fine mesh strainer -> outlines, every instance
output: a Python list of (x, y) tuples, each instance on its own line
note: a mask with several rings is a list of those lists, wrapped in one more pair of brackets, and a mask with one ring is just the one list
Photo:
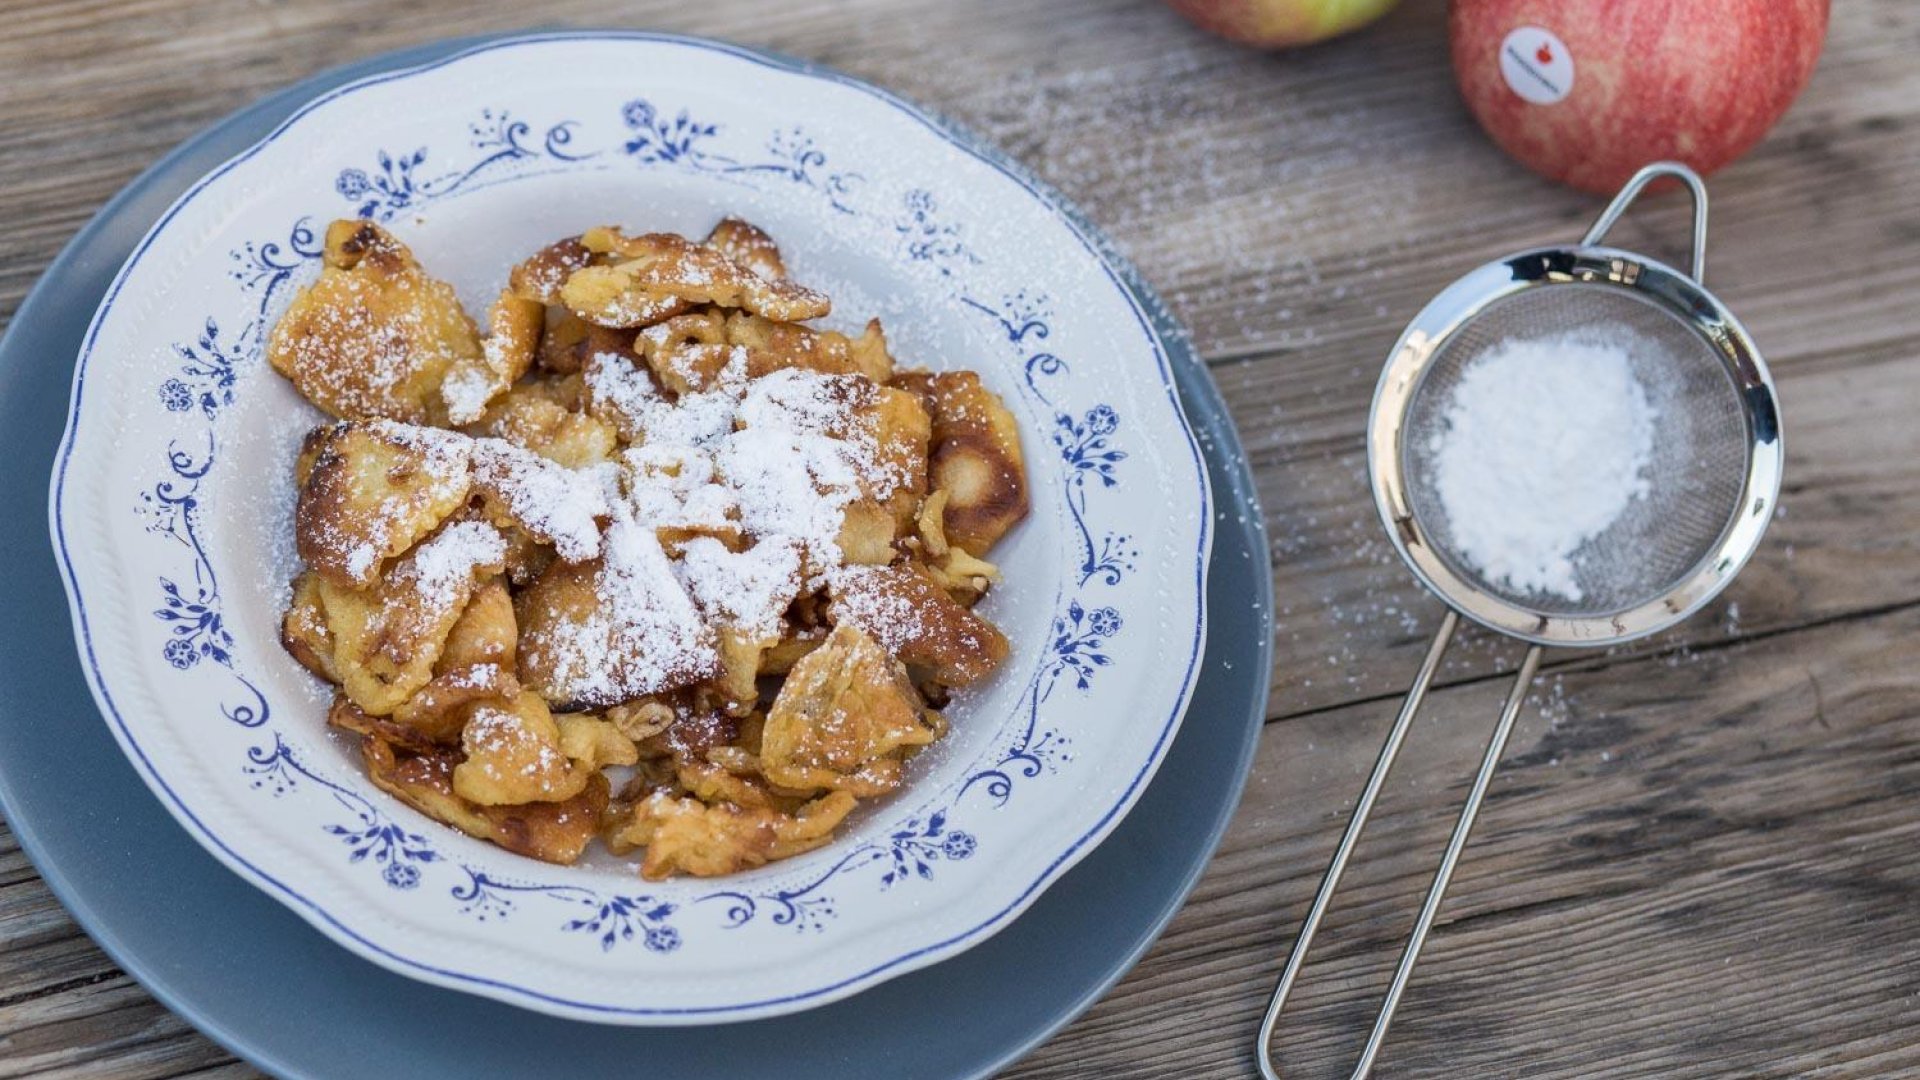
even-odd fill
[[(1660, 631), (1688, 617), (1724, 588), (1753, 553), (1772, 514), (1780, 483), (1782, 449), (1773, 384), (1746, 331), (1703, 285), (1707, 197), (1702, 180), (1685, 165), (1660, 162), (1632, 177), (1577, 246), (1526, 251), (1476, 269), (1450, 285), (1418, 314), (1397, 343), (1378, 384), (1369, 424), (1369, 468), (1375, 501), (1395, 545), (1413, 572), (1449, 606), (1392, 728), (1289, 955), (1260, 1029), (1257, 1056), (1265, 1080), (1279, 1080), (1270, 1050), (1278, 1018), (1365, 823), (1462, 616), (1530, 644), (1353, 1075), (1357, 1080), (1370, 1074), (1546, 646), (1604, 647)], [(1458, 554), (1453, 524), (1435, 491), (1433, 454), (1457, 383), (1474, 359), (1508, 342), (1600, 336), (1622, 343), (1656, 417), (1643, 497), (1573, 554), (1579, 599), (1529, 592), (1485, 575)], [(1666, 176), (1690, 190), (1694, 211), (1691, 275), (1631, 252), (1603, 246), (1604, 235), (1648, 183)]]

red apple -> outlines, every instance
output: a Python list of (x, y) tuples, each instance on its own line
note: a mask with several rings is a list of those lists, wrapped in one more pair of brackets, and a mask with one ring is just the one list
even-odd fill
[(1830, 0), (1451, 0), (1449, 15), (1452, 60), (1461, 93), (1479, 124), (1512, 156), (1548, 177), (1591, 192), (1612, 192), (1639, 167), (1662, 158), (1681, 160), (1705, 175), (1737, 158), (1759, 141), (1794, 101), (1812, 73), (1826, 34)]
[(1170, 6), (1203, 29), (1235, 41), (1261, 47), (1276, 47), (1313, 43), (1369, 24), (1393, 6), (1397, 0), (1167, 0)]

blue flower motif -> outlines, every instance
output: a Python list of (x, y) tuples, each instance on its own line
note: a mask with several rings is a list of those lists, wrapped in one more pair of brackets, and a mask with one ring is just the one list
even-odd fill
[(885, 857), (890, 867), (879, 879), (883, 890), (914, 877), (931, 881), (935, 875), (935, 865), (940, 859), (959, 860), (972, 856), (976, 846), (975, 837), (963, 831), (946, 829), (948, 810), (935, 810), (924, 822), (915, 817), (888, 837)]
[(647, 949), (660, 953), (667, 953), (676, 950), (681, 944), (680, 934), (670, 926), (651, 926), (646, 929), (644, 935), (644, 944)]
[(1098, 436), (1112, 435), (1118, 427), (1119, 419), (1115, 410), (1110, 405), (1100, 404), (1089, 411), (1086, 418), (1087, 426), (1091, 433)]
[(371, 190), (371, 180), (366, 172), (357, 168), (342, 169), (336, 181), (336, 191), (346, 199), (359, 199)]
[(178, 374), (164, 380), (159, 389), (160, 400), (170, 412), (187, 413), (197, 405), (210, 421), (215, 419), (220, 409), (232, 403), (239, 365), (244, 362), (244, 344), (239, 339), (223, 346), (219, 326), (209, 317), (195, 342), (174, 344)]
[(704, 168), (705, 156), (696, 144), (717, 134), (717, 125), (694, 122), (684, 108), (671, 120), (665, 120), (649, 101), (637, 99), (627, 103), (622, 110), (623, 121), (635, 134), (624, 146), (624, 151), (642, 163), (669, 163), (682, 162)]
[(166, 660), (177, 669), (184, 670), (192, 667), (198, 661), (200, 654), (191, 641), (183, 638), (176, 638), (167, 642), (163, 648), (163, 654)]
[(963, 241), (959, 227), (941, 220), (933, 194), (923, 189), (915, 189), (905, 194), (903, 215), (895, 222), (895, 230), (901, 235), (907, 255), (913, 260), (932, 264), (944, 275), (950, 275), (958, 264), (978, 264), (979, 258)]
[(1120, 629), (1122, 622), (1119, 613), (1110, 607), (1104, 607), (1088, 612), (1077, 599), (1069, 602), (1065, 619), (1055, 618), (1053, 628), (1053, 654), (1052, 669), (1055, 674), (1070, 672), (1078, 688), (1083, 691), (1089, 688), (1095, 669), (1112, 664), (1112, 658), (1103, 652), (1107, 638)]
[(160, 389), (160, 399), (167, 410), (171, 412), (185, 412), (193, 407), (193, 390), (184, 382), (176, 378), (170, 378), (163, 383)]
[(396, 860), (388, 864), (382, 875), (386, 883), (393, 888), (401, 890), (414, 889), (420, 882), (420, 871), (411, 864), (401, 862)]

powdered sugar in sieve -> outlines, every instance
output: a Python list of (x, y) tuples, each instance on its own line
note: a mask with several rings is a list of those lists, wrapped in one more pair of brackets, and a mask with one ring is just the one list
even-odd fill
[(1608, 528), (1649, 491), (1648, 467), (1658, 412), (1635, 374), (1629, 351), (1634, 339), (1615, 335), (1586, 334), (1508, 341), (1470, 360), (1453, 386), (1439, 425), (1427, 436), (1432, 485), (1451, 525), (1457, 554), (1489, 579), (1521, 592), (1546, 593), (1577, 602), (1582, 596), (1574, 561), (1583, 544)]

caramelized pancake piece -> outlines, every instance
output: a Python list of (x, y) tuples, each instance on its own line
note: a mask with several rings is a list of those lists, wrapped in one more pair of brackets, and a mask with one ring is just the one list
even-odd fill
[(895, 366), (879, 320), (869, 320), (861, 336), (855, 339), (836, 331), (815, 329), (792, 322), (779, 321), (746, 311), (729, 312), (725, 320), (725, 342), (748, 349), (748, 374), (753, 378), (786, 368), (802, 368), (828, 374), (860, 374), (884, 385), (891, 377)]
[(564, 239), (549, 245), (515, 266), (510, 273), (508, 288), (514, 295), (546, 305), (561, 304), (560, 288), (572, 273), (593, 263), (595, 255), (577, 236)]
[(977, 603), (1000, 578), (998, 566), (970, 555), (964, 548), (951, 547), (941, 558), (923, 564), (930, 576), (958, 602), (969, 607)]
[(661, 699), (649, 697), (617, 705), (606, 710), (605, 717), (619, 732), (636, 743), (661, 734), (673, 724), (677, 717), (674, 707)]
[(367, 590), (343, 588), (322, 577), (317, 579), (319, 599), (333, 647), (333, 662), (345, 691), (357, 706), (372, 715), (387, 716), (430, 681), (453, 628), (480, 583), (501, 572), (505, 545), (497, 530), (481, 522), (463, 521), (452, 523), (394, 564), (383, 579)]
[(826, 628), (816, 627), (799, 628), (794, 626), (775, 644), (767, 649), (762, 657), (760, 670), (762, 675), (775, 676), (785, 675), (802, 659), (823, 645), (829, 632)]
[(959, 602), (970, 607), (979, 600), (992, 585), (998, 583), (1001, 574), (995, 565), (947, 542), (944, 529), (945, 508), (950, 493), (945, 489), (937, 490), (925, 500), (915, 524), (920, 538), (922, 564), (933, 578)]
[(402, 756), (378, 737), (362, 737), (362, 755), (374, 784), (427, 816), (480, 839), (489, 840), (510, 851), (556, 864), (573, 864), (596, 833), (610, 800), (610, 785), (604, 776), (594, 772), (581, 793), (566, 801), (483, 807), (466, 801), (454, 793), (452, 775), (460, 760), (457, 751), (443, 750)]
[(512, 670), (515, 662), (518, 633), (510, 591), (502, 578), (494, 577), (479, 586), (450, 630), (435, 670), (436, 675), (452, 674), (463, 670), (490, 665)]
[[(449, 631), (430, 681), (394, 710), (391, 717), (370, 717), (343, 695), (337, 699), (330, 722), (352, 731), (377, 734), (398, 745), (457, 744), (465, 719), (464, 708), (476, 700), (495, 697), (512, 698), (521, 691), (512, 674), (516, 634), (511, 598), (503, 581), (497, 577), (478, 588)], [(321, 601), (319, 580), (309, 572), (294, 582), (294, 600), (283, 622), (282, 644), (304, 665), (337, 686), (341, 681), (333, 662), (331, 637)]]
[(759, 756), (762, 774), (772, 783), (794, 789), (825, 788), (861, 796), (879, 795), (899, 786), (903, 751), (930, 744), (938, 734), (904, 668), (868, 634), (845, 623), (835, 629), (824, 645), (795, 664), (766, 717)]
[(603, 558), (580, 564), (556, 563), (519, 595), (519, 678), (556, 706), (605, 707), (700, 682), (718, 673), (713, 637), (672, 571), (668, 558), (652, 530), (617, 516), (605, 534)]
[(535, 693), (523, 692), (511, 700), (481, 700), (468, 709), (460, 742), (466, 758), (452, 772), (453, 791), (463, 799), (480, 806), (518, 805), (529, 802), (562, 802), (583, 792), (594, 769), (578, 767), (563, 750), (559, 728), (545, 702)]
[(327, 430), (314, 453), (305, 483), (300, 490), (294, 518), (298, 555), (312, 569), (336, 585), (363, 589), (378, 580), (386, 563), (438, 527), (466, 501), (470, 486), (466, 439), (441, 431), (375, 421), (338, 424)]
[(641, 358), (635, 333), (630, 330), (611, 329), (588, 323), (581, 342), (575, 351), (580, 357), (580, 365), (583, 369), (587, 361), (598, 355), (609, 354), (637, 363)]
[(298, 293), (268, 338), (267, 361), (316, 406), (343, 419), (387, 418), (413, 423), (439, 423), (447, 417), (440, 387), (455, 363), (479, 361), (483, 353), (477, 331), (451, 287), (426, 275), (406, 246), (375, 223), (340, 219), (327, 230), (321, 277)]
[(472, 707), (481, 702), (513, 699), (523, 692), (509, 665), (482, 664), (455, 668), (435, 677), (398, 707), (391, 716), (391, 722), (417, 732), (431, 743), (450, 746), (459, 744)]
[(716, 628), (719, 671), (710, 686), (728, 712), (742, 717), (753, 710), (759, 701), (758, 681), (764, 652), (779, 640), (784, 629), (782, 616), (802, 588), (799, 546), (781, 539), (771, 539), (737, 552), (711, 536), (686, 539), (676, 570), (703, 617)]
[(730, 627), (719, 630), (716, 636), (716, 652), (718, 659), (718, 672), (709, 685), (724, 710), (733, 715), (744, 716), (750, 713), (759, 703), (758, 675), (761, 657), (770, 643)]
[(577, 373), (583, 368), (590, 353), (586, 338), (592, 328), (608, 334), (626, 335), (624, 331), (610, 331), (594, 327), (562, 306), (551, 305), (546, 308), (541, 338), (536, 350), (536, 363), (542, 371), (563, 375)]
[(560, 745), (563, 752), (580, 767), (595, 770), (608, 766), (633, 766), (639, 761), (635, 742), (610, 721), (585, 713), (562, 713), (553, 716), (560, 734)]
[(728, 802), (710, 806), (699, 799), (655, 792), (634, 805), (625, 820), (608, 831), (605, 837), (610, 849), (620, 854), (644, 845), (647, 850), (640, 873), (649, 880), (662, 880), (676, 872), (702, 877), (719, 876), (753, 868), (821, 846), (855, 805), (855, 798), (844, 792), (834, 792), (808, 803), (791, 815), (765, 807), (742, 807)]
[(717, 311), (679, 315), (641, 330), (637, 337), (636, 346), (662, 386), (678, 395), (707, 391), (719, 382), (720, 375), (734, 354), (726, 340), (725, 321)]
[(393, 711), (393, 721), (419, 731), (438, 744), (457, 745), (466, 717), (467, 706), (489, 698), (512, 699), (522, 692), (514, 673), (517, 635), (511, 596), (503, 579), (496, 577), (480, 586), (453, 625), (433, 670), (434, 678)]
[(926, 670), (935, 682), (945, 686), (965, 686), (989, 675), (1008, 656), (1009, 642), (996, 627), (953, 599), (929, 573), (911, 562), (884, 567), (848, 567), (834, 576), (828, 612), (837, 626), (848, 625), (866, 632), (891, 654), (912, 667)]
[(586, 411), (616, 433), (619, 438), (632, 447), (646, 443), (648, 420), (655, 409), (665, 405), (667, 399), (657, 377), (644, 359), (603, 353), (588, 357), (582, 373)]
[(886, 506), (895, 523), (897, 535), (910, 527), (928, 488), (928, 450), (932, 436), (931, 421), (919, 398), (912, 393), (887, 386), (873, 387), (873, 396), (856, 410), (856, 422), (868, 426), (874, 436), (873, 476), (862, 476), (862, 494)]
[(552, 545), (561, 561), (578, 562), (595, 557), (600, 553), (600, 521), (610, 514), (604, 478), (591, 471), (570, 469), (511, 443), (492, 439), (477, 441), (472, 450), (473, 489), (481, 495), (488, 516), (497, 525), (513, 525), (543, 544)]
[(870, 322), (860, 339), (851, 339), (842, 333), (772, 320), (743, 311), (711, 309), (668, 318), (640, 331), (636, 345), (663, 386), (677, 394), (710, 391), (726, 377), (757, 379), (778, 371), (795, 368), (831, 375), (864, 375), (883, 384), (891, 373), (893, 362), (877, 319)]
[(340, 425), (336, 424), (323, 424), (312, 429), (304, 436), (296, 457), (294, 475), (296, 488), (304, 487), (308, 482), (318, 458)]
[[(689, 794), (709, 804), (729, 803), (742, 808), (763, 808), (784, 812), (796, 811), (808, 800), (808, 796), (781, 795), (755, 776), (734, 772), (714, 762), (692, 762), (680, 764), (675, 770), (674, 781)], [(735, 746), (716, 749), (715, 754), (736, 751)]]
[(563, 303), (576, 316), (590, 323), (609, 329), (631, 330), (652, 325), (685, 312), (695, 306), (692, 302), (673, 295), (655, 292), (638, 283), (633, 274), (613, 267), (595, 265), (577, 272), (569, 278), (562, 294)]
[(489, 403), (506, 391), (530, 369), (541, 341), (546, 306), (503, 289), (490, 309), (487, 334), (481, 344), (481, 357), (455, 359), (441, 383), (441, 394), (448, 422), (457, 425), (478, 421)]
[(931, 493), (922, 503), (915, 520), (915, 529), (920, 539), (921, 549), (927, 557), (937, 559), (945, 555), (951, 548), (945, 537), (944, 524), (945, 507), (950, 494), (946, 489), (940, 489)]
[(433, 739), (412, 727), (386, 717), (374, 717), (359, 709), (345, 694), (337, 694), (328, 712), (327, 721), (330, 726), (355, 734), (379, 739), (395, 747), (414, 753), (428, 753), (440, 748)]
[(545, 371), (565, 375), (581, 372), (595, 356), (609, 353), (638, 364), (642, 360), (636, 344), (634, 331), (609, 328), (586, 322), (561, 305), (546, 308), (545, 324), (536, 354), (537, 365)]
[(706, 706), (700, 694), (691, 692), (672, 695), (673, 720), (664, 731), (639, 747), (644, 756), (669, 758), (677, 765), (704, 760), (716, 750), (736, 742), (740, 737), (744, 720)]
[(947, 491), (943, 530), (948, 541), (982, 557), (1002, 536), (1029, 513), (1030, 503), (1025, 479), (1024, 458), (1016, 421), (999, 397), (984, 387), (974, 372), (942, 372), (929, 379), (927, 393), (933, 440), (930, 483), (934, 489)]
[(857, 500), (846, 507), (836, 542), (846, 563), (854, 565), (887, 565), (895, 556), (894, 541), (897, 527), (893, 514), (884, 506), (871, 500)]
[(491, 403), (479, 421), (463, 429), (474, 436), (497, 437), (570, 468), (578, 469), (610, 460), (617, 450), (618, 436), (614, 426), (584, 410), (583, 383), (577, 378), (553, 381), (525, 380)]
[(646, 234), (632, 238), (611, 229), (595, 229), (582, 238), (587, 248), (608, 251), (617, 261), (608, 266), (589, 266), (574, 272), (560, 289), (562, 302), (585, 321), (616, 328), (642, 327), (680, 313), (690, 305), (707, 304), (744, 309), (774, 319), (793, 321), (822, 317), (831, 311), (828, 297), (784, 279), (768, 280), (718, 251), (673, 234)]
[(320, 597), (319, 580), (312, 571), (302, 573), (292, 584), (289, 606), (283, 615), (280, 637), (283, 648), (313, 674), (337, 686), (341, 681), (333, 660), (333, 644)]
[(769, 281), (784, 279), (789, 276), (777, 245), (768, 234), (756, 226), (737, 217), (728, 217), (721, 220), (704, 240), (704, 244)]

